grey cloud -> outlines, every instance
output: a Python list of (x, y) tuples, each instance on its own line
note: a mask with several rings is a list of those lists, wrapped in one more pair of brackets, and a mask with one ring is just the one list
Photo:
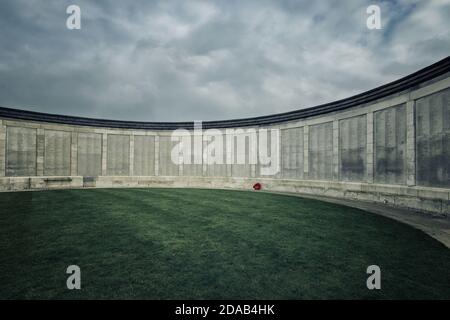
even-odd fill
[[(396, 79), (448, 55), (450, 35), (447, 30), (450, 16), (450, 4), (447, 0), (419, 2), (399, 1), (380, 1), (384, 30), (369, 31), (365, 25), (367, 3), (356, 1), (147, 1), (46, 1), (5, 0), (0, 5), (0, 105), (38, 111), (93, 117), (148, 121), (210, 120), (255, 116), (308, 107), (352, 95)], [(65, 8), (72, 3), (80, 5), (82, 12), (82, 29), (77, 32), (65, 29)]]

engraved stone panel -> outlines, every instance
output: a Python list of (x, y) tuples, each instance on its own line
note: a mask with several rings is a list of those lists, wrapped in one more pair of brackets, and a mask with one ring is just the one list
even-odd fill
[[(171, 141), (171, 136), (159, 136), (159, 176), (179, 176), (179, 159), (175, 159), (172, 161), (171, 155), (173, 147), (178, 148), (179, 142), (175, 141)], [(179, 155), (179, 150), (177, 148), (174, 152)]]
[(367, 129), (366, 131), (367, 124), (366, 115), (340, 120), (339, 127), (339, 172), (340, 180), (347, 181), (361, 181), (365, 180), (366, 172), (366, 165), (367, 157), (366, 152), (367, 140)]
[(114, 176), (125, 176), (129, 175), (130, 163), (130, 135), (124, 135), (108, 134), (107, 141), (107, 175)]
[(297, 128), (285, 129), (281, 130), (281, 163), (282, 177), (290, 179), (302, 179), (303, 177), (304, 169), (303, 165), (304, 159), (304, 132), (303, 128)]
[(309, 179), (326, 180), (332, 180), (333, 176), (333, 122), (329, 122), (323, 124), (313, 125), (309, 127)]
[(417, 185), (440, 187), (450, 187), (450, 89), (446, 89), (416, 101), (416, 107), (415, 111), (416, 117), (416, 135)]
[[(203, 176), (202, 151), (202, 136), (200, 135), (196, 136), (192, 135), (189, 137), (182, 137), (183, 144), (185, 144), (187, 153), (184, 157), (183, 168), (183, 176)], [(199, 152), (197, 156), (200, 163), (195, 163), (196, 158), (195, 152)], [(195, 143), (198, 143), (197, 150), (196, 149)], [(183, 149), (185, 148), (183, 145)], [(189, 164), (187, 160), (189, 160)]]
[(102, 134), (86, 133), (78, 133), (77, 161), (78, 167), (78, 175), (83, 176), (97, 176), (101, 175), (102, 151)]
[(250, 177), (251, 173), (250, 156), (250, 137), (244, 134), (240, 135), (238, 134), (236, 135), (230, 135), (231, 145), (230, 144), (231, 152), (231, 175), (234, 177)]
[[(204, 143), (205, 160), (207, 164), (206, 174), (209, 176), (217, 176), (226, 177), (228, 173), (226, 161), (226, 154), (227, 154), (225, 134), (217, 132), (217, 135), (212, 135), (206, 136)], [(216, 163), (212, 163), (214, 158)]]
[(6, 176), (36, 176), (36, 156), (37, 152), (36, 147), (36, 140), (37, 130), (32, 128), (16, 127), (9, 127), (8, 125), (7, 130), (6, 164)]
[[(276, 178), (280, 178), (282, 169), (282, 160), (283, 156), (281, 154), (281, 130), (277, 129), (268, 129), (266, 130), (258, 130), (257, 135), (257, 140), (254, 146), (254, 151), (256, 155), (257, 162), (255, 166), (255, 177)], [(266, 150), (263, 150), (264, 144), (264, 140)]]
[(3, 122), (4, 121), (0, 120), (0, 177), (6, 176), (5, 175), (6, 155), (6, 128), (7, 127), (3, 126)]
[(406, 105), (402, 105), (388, 108), (374, 113), (374, 130), (375, 146), (374, 150), (375, 154), (375, 172), (374, 181), (378, 183), (395, 184), (406, 184), (406, 109)]
[(45, 130), (45, 140), (44, 163), (44, 175), (49, 176), (57, 176), (70, 175), (71, 159), (71, 133), (69, 132), (61, 131)]
[(139, 176), (151, 176), (155, 175), (155, 136), (134, 136), (134, 175)]

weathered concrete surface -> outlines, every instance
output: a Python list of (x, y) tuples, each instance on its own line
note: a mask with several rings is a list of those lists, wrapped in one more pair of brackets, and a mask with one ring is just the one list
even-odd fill
[(439, 187), (450, 187), (450, 88), (420, 99), (416, 100), (416, 126), (417, 130), (416, 135), (417, 169), (417, 182), (419, 185)]
[(303, 127), (301, 128), (297, 128), (285, 129), (281, 130), (281, 172), (283, 178), (296, 179), (302, 179), (304, 176), (304, 131)]
[(6, 165), (6, 176), (35, 176), (37, 163), (36, 161), (37, 151), (37, 129), (17, 127), (7, 127)]
[(40, 128), (37, 129), (36, 142), (36, 175), (39, 176), (43, 176), (44, 174), (44, 162), (45, 142), (44, 129)]
[(44, 175), (49, 176), (67, 176), (71, 174), (71, 132), (49, 130), (45, 130), (45, 141), (44, 164)]
[(130, 135), (129, 138), (129, 174), (130, 176), (134, 176), (134, 165), (135, 164), (134, 157), (134, 141), (135, 143), (134, 135)]
[(375, 139), (375, 175), (374, 179), (376, 183), (397, 184), (406, 184), (406, 105), (401, 105), (393, 107), (374, 113), (375, 129), (374, 135)]
[[(227, 142), (224, 136), (224, 131), (217, 130), (216, 133), (218, 134), (213, 134), (205, 135), (204, 139), (203, 148), (204, 152), (205, 171), (205, 175), (215, 177), (226, 177), (231, 175), (231, 165), (226, 165), (227, 146)], [(221, 150), (216, 150), (214, 147), (215, 147)]]
[(303, 152), (304, 156), (304, 161), (303, 165), (304, 169), (304, 173), (303, 177), (304, 179), (308, 179), (309, 177), (309, 125), (305, 125), (304, 128), (304, 142), (303, 146), (304, 150)]
[(130, 175), (130, 136), (124, 135), (108, 134), (107, 147), (107, 175), (116, 176), (126, 176)]
[(6, 151), (6, 128), (3, 124), (3, 122), (4, 121), (0, 120), (0, 177), (4, 177), (5, 175)]
[(366, 150), (366, 181), (369, 183), (373, 183), (374, 179), (374, 129), (373, 116), (373, 112), (369, 112), (366, 114), (367, 126), (367, 134), (366, 143), (367, 141)]
[(415, 108), (415, 101), (408, 101), (406, 104), (406, 183), (408, 186), (412, 186), (416, 185), (416, 137), (415, 114), (414, 110)]
[[(171, 136), (159, 136), (159, 176), (179, 176), (180, 159), (175, 163), (173, 162), (171, 156), (173, 147), (178, 149), (179, 143), (175, 141), (171, 141)], [(179, 151), (175, 151), (176, 155), (180, 153)], [(177, 159), (173, 159), (176, 161)]]
[(77, 151), (78, 175), (83, 176), (98, 176), (102, 174), (102, 134), (86, 133), (78, 133), (78, 146)]
[(340, 139), (339, 144), (339, 165), (340, 179), (344, 181), (364, 181), (366, 177), (366, 165), (367, 157), (366, 153), (367, 143), (367, 124), (366, 115), (341, 120), (339, 126), (339, 135)]
[[(235, 136), (227, 136), (226, 145), (227, 151), (226, 155), (231, 155), (231, 177), (251, 177), (250, 152), (250, 138), (245, 135), (237, 135)], [(238, 148), (238, 139), (241, 139), (241, 141), (245, 141), (245, 148)], [(243, 161), (238, 160), (243, 158)], [(226, 162), (230, 164), (230, 161)]]
[(102, 133), (101, 138), (101, 174), (102, 176), (106, 176), (107, 174), (107, 154), (108, 139), (107, 141), (108, 134), (106, 133)]
[(79, 173), (77, 173), (78, 163), (78, 136), (76, 132), (71, 132), (71, 167), (70, 174), (71, 176), (75, 176)]
[[(183, 143), (187, 145), (189, 151), (186, 155), (182, 155), (185, 160), (182, 165), (183, 176), (203, 176), (203, 161), (202, 156), (198, 157), (199, 159), (195, 159), (195, 152), (196, 144), (194, 140), (195, 139), (199, 140), (198, 141), (197, 151), (201, 156), (203, 151), (202, 144), (202, 137), (203, 136), (199, 135), (195, 137), (183, 138)], [(197, 160), (201, 163), (196, 163), (196, 160)]]
[(155, 136), (134, 136), (134, 175), (141, 176), (151, 176), (155, 175)]
[(309, 127), (309, 179), (326, 180), (333, 180), (333, 123), (331, 122), (315, 125)]

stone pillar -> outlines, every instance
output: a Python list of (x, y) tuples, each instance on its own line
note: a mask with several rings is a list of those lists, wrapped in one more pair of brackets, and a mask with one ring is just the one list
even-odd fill
[(4, 177), (5, 176), (6, 156), (6, 126), (4, 126), (3, 120), (0, 120), (0, 177)]
[(304, 145), (303, 143), (304, 151), (304, 179), (309, 179), (309, 126), (307, 125), (305, 125), (303, 129), (304, 129)]
[(134, 176), (134, 134), (130, 135), (129, 152), (129, 174), (130, 176)]
[(107, 174), (107, 133), (103, 133), (102, 136), (102, 164), (101, 168), (102, 176), (106, 176)]
[[(257, 129), (255, 127), (255, 139), (253, 139), (249, 138), (249, 151), (248, 155), (249, 163), (253, 160), (254, 160), (258, 161), (258, 157), (257, 153), (259, 146), (258, 147), (259, 139), (259, 133)], [(250, 176), (251, 178), (255, 178), (257, 174), (257, 170), (256, 163), (252, 164), (250, 164)], [(270, 138), (270, 130), (269, 128), (267, 133)]]
[(37, 152), (36, 157), (36, 175), (39, 176), (43, 176), (44, 174), (44, 162), (45, 142), (45, 136), (44, 129), (40, 128), (37, 131), (36, 144), (37, 142), (36, 148)]
[(334, 120), (333, 123), (333, 180), (339, 180), (339, 120)]
[(233, 168), (232, 164), (227, 164), (226, 167), (226, 176), (228, 177), (232, 177), (232, 168)]
[[(178, 176), (183, 176), (184, 174), (184, 156), (179, 156), (178, 159)], [(180, 154), (180, 143), (178, 146), (178, 151)], [(180, 139), (182, 139), (181, 136)]]
[(412, 186), (416, 185), (416, 153), (415, 146), (416, 142), (415, 127), (415, 101), (408, 101), (406, 105), (406, 163), (407, 185)]
[[(278, 131), (278, 137), (277, 141), (278, 145), (276, 149), (277, 149), (278, 154), (277, 155), (278, 169), (276, 175), (273, 177), (281, 179), (282, 177), (282, 160), (283, 162), (282, 155), (282, 133), (281, 129), (277, 128), (276, 130)], [(296, 137), (296, 141), (298, 138), (299, 137)]]
[(207, 165), (208, 159), (206, 150), (207, 144), (207, 143), (205, 135), (202, 135), (202, 176), (207, 176), (208, 174), (208, 169)]
[[(233, 175), (233, 167), (232, 163), (234, 162), (234, 150), (232, 150), (231, 146), (233, 145), (234, 147), (234, 143), (232, 143), (232, 139), (235, 139), (233, 138), (229, 138), (227, 134), (225, 133), (224, 137), (225, 137), (224, 141), (225, 143), (225, 147), (226, 153), (225, 158), (225, 162), (227, 165), (227, 177), (232, 177)], [(224, 130), (225, 132), (227, 131), (225, 130)]]
[[(204, 140), (203, 142), (204, 137), (203, 130), (200, 122), (200, 125), (196, 122), (194, 124), (194, 134), (192, 135), (193, 151), (193, 164), (195, 164), (195, 175), (198, 176), (202, 176), (206, 175), (206, 173), (207, 167), (205, 166), (204, 151)], [(198, 167), (201, 167), (201, 172), (197, 173)]]
[(157, 134), (155, 137), (155, 142), (154, 147), (155, 145), (154, 156), (155, 172), (155, 176), (158, 176), (159, 174), (159, 137)]
[(366, 155), (367, 153), (366, 164), (366, 179), (367, 183), (373, 183), (374, 179), (374, 131), (373, 112), (369, 112), (366, 116), (367, 122), (367, 137), (366, 142), (367, 146)]
[(77, 176), (78, 174), (78, 161), (77, 163), (78, 157), (78, 136), (77, 132), (72, 132), (71, 135), (71, 173), (69, 173), (73, 176)]

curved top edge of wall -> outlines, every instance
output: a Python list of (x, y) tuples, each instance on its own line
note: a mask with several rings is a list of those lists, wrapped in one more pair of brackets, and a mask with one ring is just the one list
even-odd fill
[[(296, 120), (342, 110), (378, 100), (415, 87), (440, 76), (450, 71), (450, 56), (441, 60), (418, 71), (397, 80), (370, 90), (347, 98), (316, 106), (298, 110), (282, 113), (248, 118), (202, 122), (203, 129), (242, 127), (252, 126), (269, 125), (283, 122)], [(0, 117), (14, 119), (63, 124), (102, 127), (132, 129), (170, 130), (181, 129), (194, 129), (194, 122), (150, 122), (128, 121), (100, 119), (61, 115), (22, 110), (10, 108), (0, 107)]]

